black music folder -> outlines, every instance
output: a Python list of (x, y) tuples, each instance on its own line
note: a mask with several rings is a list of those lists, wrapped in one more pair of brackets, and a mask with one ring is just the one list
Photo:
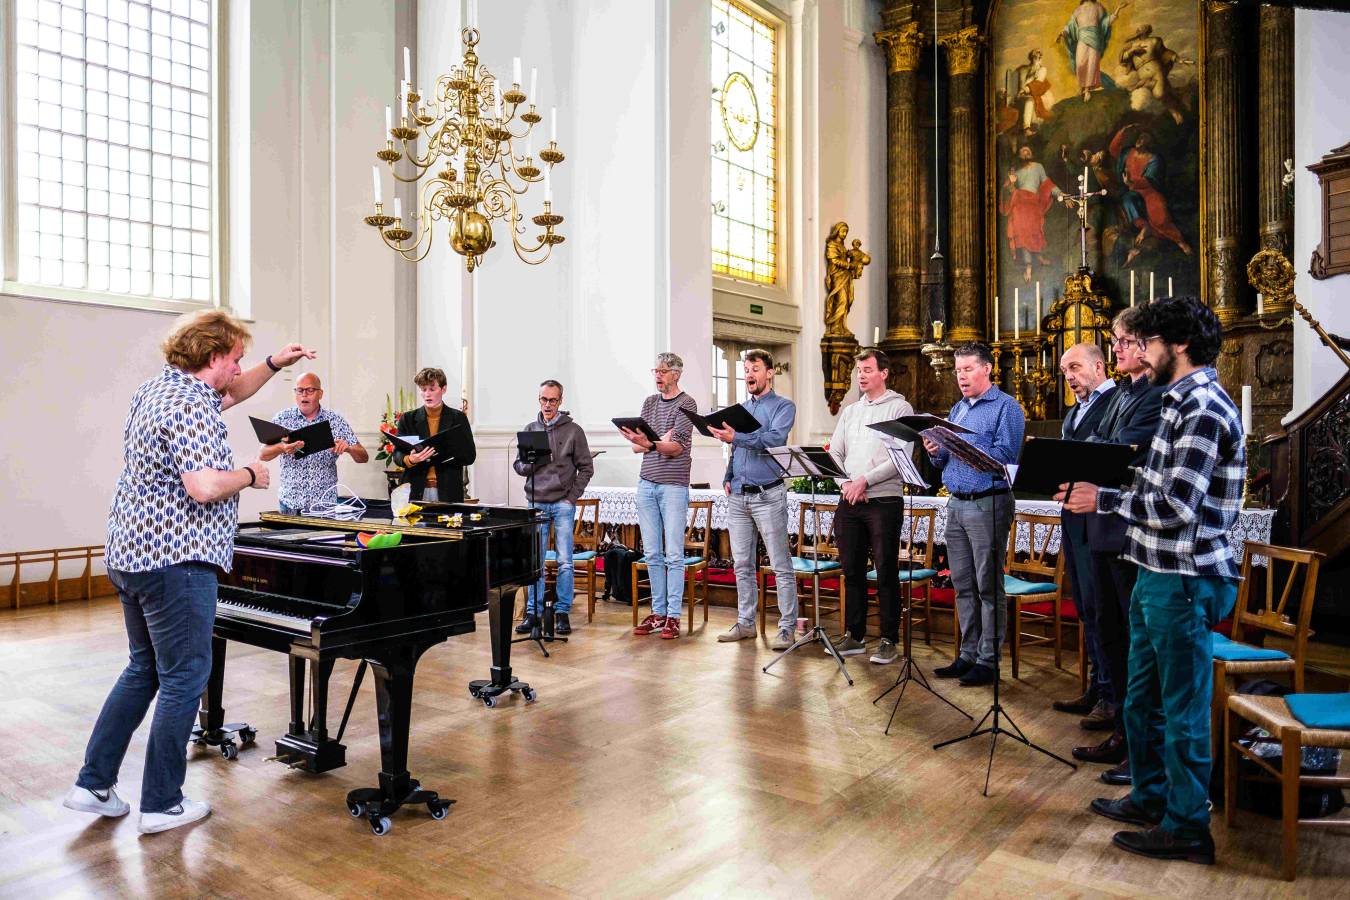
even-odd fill
[(452, 434), (459, 425), (457, 423), (425, 439), (412, 435), (403, 436), (390, 434), (385, 435), (396, 447), (406, 453), (423, 450), (427, 447), (433, 447), (437, 451), (436, 462), (441, 463), (448, 461), (449, 447)]
[(1137, 450), (1134, 445), (1035, 437), (1028, 437), (1024, 442), (1015, 478), (1016, 490), (1054, 495), (1066, 483), (1087, 483), (1113, 488), (1128, 484), (1132, 478), (1131, 463)]
[(616, 427), (623, 428), (641, 433), (654, 443), (661, 439), (647, 422), (640, 417), (618, 417), (611, 420)]
[(284, 440), (288, 443), (299, 441), (304, 441), (304, 447), (296, 451), (293, 455), (297, 459), (321, 451), (331, 449), (335, 446), (330, 423), (325, 420), (317, 422), (297, 430), (289, 430), (275, 423), (250, 416), (250, 420), (261, 444), (274, 445)]
[(729, 425), (738, 433), (746, 434), (759, 430), (761, 425), (742, 404), (738, 403), (704, 416), (691, 412), (683, 407), (679, 407), (680, 411), (691, 420), (700, 433), (713, 438), (709, 425), (723, 429)]
[(893, 421), (900, 423), (920, 434), (924, 431), (934, 427), (943, 427), (957, 434), (969, 434), (973, 432), (969, 429), (959, 425), (939, 416), (928, 414), (915, 414), (899, 417)]
[(901, 418), (870, 424), (867, 427), (903, 442), (916, 443), (922, 440), (921, 432), (904, 423)]

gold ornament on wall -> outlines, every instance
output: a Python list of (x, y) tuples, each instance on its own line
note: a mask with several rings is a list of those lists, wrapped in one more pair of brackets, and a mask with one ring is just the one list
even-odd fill
[(912, 72), (917, 70), (922, 50), (925, 45), (926, 36), (919, 30), (918, 22), (909, 22), (900, 28), (875, 32), (874, 37), (878, 44), (886, 49), (889, 72)]
[(854, 282), (862, 276), (864, 267), (871, 263), (871, 258), (862, 248), (860, 239), (853, 239), (851, 246), (847, 243), (848, 224), (840, 221), (831, 228), (825, 244), (824, 316), (825, 334), (821, 341), (822, 363), (825, 395), (832, 414), (837, 414), (840, 403), (850, 387), (854, 359), (859, 349), (859, 343), (848, 328), (847, 319), (855, 298)]

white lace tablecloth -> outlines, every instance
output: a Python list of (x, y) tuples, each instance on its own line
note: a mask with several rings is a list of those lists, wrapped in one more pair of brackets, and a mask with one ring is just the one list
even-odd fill
[[(600, 500), (600, 521), (613, 525), (637, 525), (636, 487), (602, 487), (590, 486), (584, 496)], [(1240, 562), (1244, 539), (1268, 543), (1274, 511), (1266, 509), (1243, 509), (1231, 535)], [(728, 496), (720, 489), (690, 489), (691, 500), (712, 500), (713, 529), (727, 530)], [(935, 509), (936, 544), (944, 544), (948, 497), (915, 497), (910, 500), (915, 510)], [(1060, 515), (1060, 504), (1055, 501), (1016, 500), (1016, 512), (1055, 516)], [(788, 492), (787, 497), (788, 532), (796, 534), (798, 530), (800, 505), (811, 501), (811, 495)], [(1017, 530), (1017, 551), (1029, 553), (1030, 541), (1024, 525)], [(920, 522), (915, 538), (918, 543), (927, 543), (927, 524), (925, 520)], [(1057, 530), (1052, 538), (1050, 550), (1057, 553), (1059, 549), (1059, 538)], [(836, 496), (817, 495), (820, 502), (835, 502)], [(813, 517), (807, 517), (806, 532), (813, 533)], [(830, 515), (822, 516), (824, 526), (829, 527)], [(1257, 558), (1253, 563), (1264, 566), (1264, 558)]]

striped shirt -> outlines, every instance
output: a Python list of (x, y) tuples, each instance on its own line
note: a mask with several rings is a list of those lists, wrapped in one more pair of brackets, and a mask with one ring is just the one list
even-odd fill
[(1146, 463), (1127, 490), (1098, 489), (1097, 511), (1120, 514), (1129, 524), (1124, 558), (1152, 571), (1190, 576), (1237, 578), (1237, 566), (1229, 535), (1240, 511), (1246, 470), (1244, 438), (1239, 412), (1219, 383), (1215, 369), (1206, 366), (1177, 381), (1163, 394), (1161, 420), (1151, 442)]
[(641, 479), (660, 484), (688, 485), (692, 463), (691, 452), (693, 422), (679, 411), (681, 407), (693, 413), (698, 413), (696, 401), (683, 391), (668, 401), (658, 393), (645, 398), (640, 415), (660, 438), (673, 429), (671, 440), (683, 446), (679, 456), (670, 457), (653, 450), (644, 454), (640, 472)]

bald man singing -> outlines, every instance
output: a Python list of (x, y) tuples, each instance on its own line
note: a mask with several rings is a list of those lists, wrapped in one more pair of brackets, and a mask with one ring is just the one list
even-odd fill
[(335, 443), (332, 449), (295, 458), (295, 452), (303, 447), (303, 441), (276, 444), (262, 449), (261, 458), (266, 461), (281, 455), (279, 505), (281, 513), (301, 515), (316, 503), (334, 504), (337, 499), (337, 460), (346, 452), (358, 463), (367, 463), (369, 456), (345, 418), (336, 412), (321, 406), (323, 391), (319, 377), (311, 372), (298, 377), (294, 391), (296, 404), (276, 414), (271, 421), (285, 428), (297, 430), (321, 421), (329, 421)]

